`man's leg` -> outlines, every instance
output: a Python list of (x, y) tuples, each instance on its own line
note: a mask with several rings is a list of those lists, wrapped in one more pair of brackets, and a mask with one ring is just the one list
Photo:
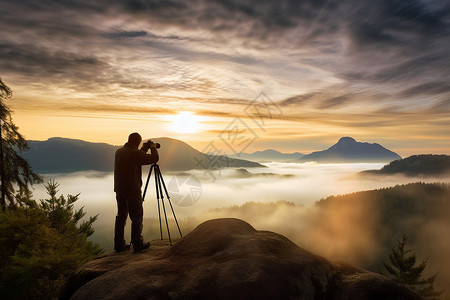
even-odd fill
[(142, 235), (143, 223), (143, 212), (142, 199), (140, 194), (129, 199), (128, 205), (130, 217), (132, 222), (131, 231), (131, 242), (135, 251), (138, 251), (149, 247), (149, 243), (144, 243)]
[(123, 250), (126, 246), (126, 243), (124, 237), (124, 229), (125, 227), (128, 214), (127, 200), (124, 196), (117, 193), (116, 196), (117, 205), (117, 209), (118, 213), (117, 213), (115, 221), (114, 240), (114, 250), (119, 251)]

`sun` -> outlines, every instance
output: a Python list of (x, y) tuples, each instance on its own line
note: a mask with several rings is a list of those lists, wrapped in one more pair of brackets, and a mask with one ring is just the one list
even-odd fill
[(192, 113), (187, 111), (182, 111), (175, 115), (171, 116), (168, 118), (171, 122), (170, 126), (169, 127), (170, 130), (179, 133), (195, 133), (199, 131), (200, 130), (199, 117)]

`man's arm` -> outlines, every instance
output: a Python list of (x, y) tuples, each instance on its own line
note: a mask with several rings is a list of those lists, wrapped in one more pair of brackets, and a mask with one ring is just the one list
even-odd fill
[[(146, 144), (144, 144), (140, 151), (142, 151), (144, 154), (141, 159), (141, 164), (146, 165), (155, 163), (159, 161), (159, 155), (155, 144), (151, 144), (150, 148), (146, 145)], [(151, 154), (146, 154), (149, 149), (150, 149)]]

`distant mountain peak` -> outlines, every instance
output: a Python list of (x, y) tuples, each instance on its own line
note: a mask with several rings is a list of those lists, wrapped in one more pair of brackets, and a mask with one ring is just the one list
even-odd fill
[(266, 150), (256, 151), (252, 153), (241, 153), (233, 155), (230, 157), (245, 159), (252, 161), (259, 162), (282, 162), (293, 161), (305, 155), (299, 152), (291, 153), (283, 153), (279, 151), (272, 149), (264, 149)]
[(326, 150), (314, 152), (299, 159), (298, 161), (307, 161), (326, 162), (330, 163), (337, 162), (388, 162), (402, 158), (399, 155), (391, 151), (376, 143), (360, 142), (356, 141), (353, 137), (341, 137), (338, 142)]
[[(327, 150), (347, 151), (345, 150), (348, 149), (349, 149), (364, 143), (357, 142), (354, 138), (350, 137), (341, 137), (337, 143), (332, 146)], [(367, 143), (365, 143), (365, 144), (369, 144)]]
[(350, 137), (341, 137), (338, 142), (338, 144), (344, 144), (342, 143), (349, 144), (357, 143), (357, 142), (354, 138)]
[(250, 154), (280, 154), (282, 153), (278, 151), (273, 149), (265, 149), (267, 150), (257, 151), (256, 151)]

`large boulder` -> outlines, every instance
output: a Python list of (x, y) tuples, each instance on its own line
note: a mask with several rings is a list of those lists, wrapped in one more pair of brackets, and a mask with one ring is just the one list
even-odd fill
[(422, 299), (414, 293), (383, 276), (354, 267), (344, 263), (332, 263), (299, 247), (284, 236), (269, 231), (258, 231), (242, 220), (229, 218), (211, 220), (203, 223), (171, 247), (165, 246), (159, 242), (153, 243), (149, 251), (140, 254), (124, 253), (106, 256), (90, 262), (71, 275), (62, 294), (63, 299), (234, 299), (381, 299)]

